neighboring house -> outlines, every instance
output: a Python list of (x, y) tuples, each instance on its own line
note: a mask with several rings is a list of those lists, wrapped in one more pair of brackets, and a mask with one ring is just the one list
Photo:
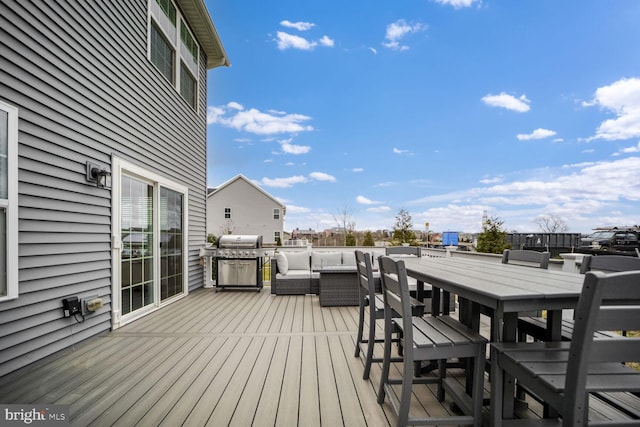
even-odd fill
[(207, 234), (213, 234), (217, 237), (223, 234), (263, 235), (263, 245), (274, 245), (278, 237), (283, 240), (284, 220), (286, 209), (284, 205), (245, 177), (240, 174), (210, 191), (207, 197)]
[[(94, 335), (111, 330), (161, 308), (203, 285), (203, 270), (199, 263), (199, 250), (205, 243), (207, 70), (230, 64), (203, 0), (93, 1), (52, 1), (0, 0), (0, 376)], [(94, 300), (93, 311), (63, 317), (63, 300), (74, 297)]]

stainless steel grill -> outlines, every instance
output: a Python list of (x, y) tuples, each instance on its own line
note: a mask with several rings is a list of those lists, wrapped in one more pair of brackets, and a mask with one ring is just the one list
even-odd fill
[(258, 292), (263, 286), (262, 274), (264, 257), (267, 252), (262, 247), (262, 236), (258, 235), (221, 235), (217, 241), (217, 248), (214, 254), (216, 265), (216, 289), (234, 288), (238, 289), (247, 288), (255, 288)]

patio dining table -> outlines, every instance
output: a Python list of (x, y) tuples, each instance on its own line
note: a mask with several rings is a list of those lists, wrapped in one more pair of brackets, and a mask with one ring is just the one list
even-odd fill
[[(419, 258), (403, 258), (408, 275), (415, 278), (419, 284), (428, 283), (434, 288), (433, 313), (440, 313), (437, 289), (449, 294), (458, 295), (460, 314), (460, 320), (475, 330), (479, 329), (480, 305), (493, 310), (493, 335), (500, 341), (515, 341), (518, 312), (547, 310), (548, 340), (560, 340), (562, 309), (575, 309), (581, 292), (584, 278), (582, 274), (476, 260), (459, 257), (440, 258), (423, 257)], [(418, 300), (422, 297), (423, 286), (418, 286)]]
[[(432, 313), (437, 315), (440, 311), (440, 289), (444, 298), (458, 294), (459, 312), (459, 320), (477, 332), (480, 327), (481, 306), (490, 308), (493, 314), (492, 325), (492, 335), (496, 340), (506, 342), (516, 342), (518, 312), (547, 310), (547, 340), (552, 341), (560, 341), (561, 332), (562, 310), (576, 308), (582, 289), (584, 275), (574, 273), (454, 257), (437, 258), (423, 257), (419, 258), (403, 258), (408, 275), (418, 280), (417, 298), (421, 300), (423, 293), (423, 282), (432, 285)], [(445, 315), (449, 304), (443, 304)]]

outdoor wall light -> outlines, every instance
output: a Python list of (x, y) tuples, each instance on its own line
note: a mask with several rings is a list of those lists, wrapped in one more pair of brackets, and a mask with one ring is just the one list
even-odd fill
[(108, 178), (112, 174), (104, 168), (97, 164), (92, 163), (88, 161), (86, 168), (86, 180), (89, 182), (95, 182), (97, 187), (107, 188), (108, 184), (110, 184)]

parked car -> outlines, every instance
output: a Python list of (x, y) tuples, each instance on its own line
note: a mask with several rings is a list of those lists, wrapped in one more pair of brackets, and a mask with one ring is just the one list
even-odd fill
[(636, 249), (640, 249), (640, 234), (637, 230), (625, 229), (610, 229), (606, 230), (598, 230), (588, 236), (581, 238), (581, 243), (578, 251), (585, 253), (621, 253), (636, 254)]

